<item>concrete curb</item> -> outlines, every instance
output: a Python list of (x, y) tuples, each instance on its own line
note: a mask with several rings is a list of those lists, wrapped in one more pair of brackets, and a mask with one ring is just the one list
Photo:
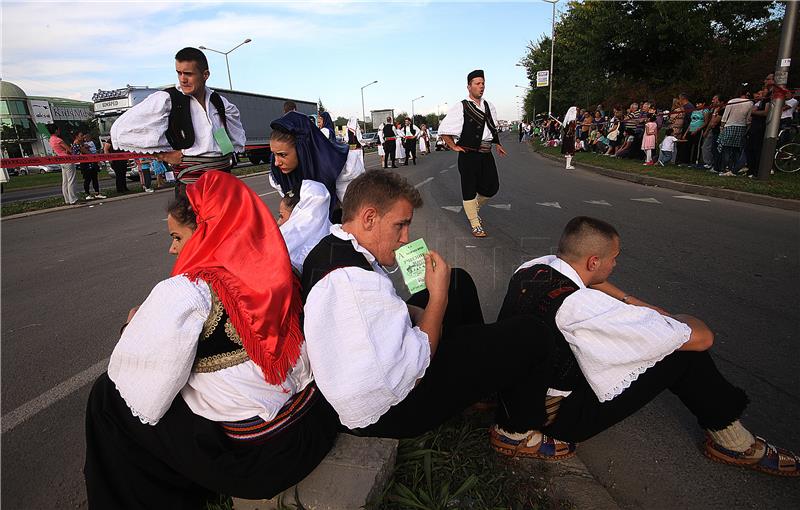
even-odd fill
[[(609, 169), (593, 165), (573, 161), (573, 165), (610, 177), (640, 184), (665, 188), (694, 194), (726, 199), (741, 202), (793, 211), (800, 211), (800, 200), (786, 199), (751, 193), (679, 182), (670, 180)], [(562, 161), (559, 157), (535, 151), (538, 156), (555, 161)]]
[(572, 458), (557, 462), (546, 462), (549, 469), (548, 476), (549, 480), (548, 486), (556, 500), (569, 501), (577, 510), (620, 510), (620, 507), (607, 490), (591, 473), (583, 462), (576, 456)]
[[(144, 197), (151, 194), (142, 192), (117, 196), (107, 199), (99, 199), (93, 202), (81, 202), (74, 205), (67, 205), (27, 212), (7, 216), (0, 218), (0, 221), (4, 221), (23, 218), (67, 210), (72, 210), (102, 203), (112, 202), (125, 200)], [(263, 171), (236, 177), (241, 179), (259, 176), (269, 174), (269, 171)], [(165, 189), (155, 190), (154, 194), (169, 192), (173, 192), (174, 188), (170, 187)]]

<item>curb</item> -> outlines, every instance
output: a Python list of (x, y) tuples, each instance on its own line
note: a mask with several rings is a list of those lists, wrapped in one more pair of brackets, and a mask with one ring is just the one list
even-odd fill
[(548, 487), (556, 498), (570, 503), (575, 508), (579, 510), (621, 510), (621, 508), (608, 491), (591, 473), (580, 458), (576, 456), (572, 458), (557, 462), (548, 462), (544, 461), (549, 468), (548, 479)]
[[(639, 184), (660, 187), (684, 192), (764, 206), (793, 211), (800, 211), (800, 200), (787, 199), (752, 193), (679, 182), (661, 178), (629, 173), (623, 171), (613, 170), (593, 165), (573, 161), (572, 164), (605, 176)], [(561, 161), (559, 157), (546, 154), (534, 150), (535, 155), (555, 161)]]
[[(108, 202), (112, 202), (139, 198), (151, 195), (144, 192), (139, 192), (131, 194), (117, 196), (105, 199), (100, 199), (95, 202), (81, 202), (74, 205), (67, 205), (20, 213), (3, 217), (0, 218), (0, 222), (10, 220), (23, 218), (56, 212), (67, 210), (73, 210), (93, 205), (96, 203), (100, 204)], [(238, 176), (239, 179), (254, 177), (269, 174), (269, 171), (264, 171)], [(153, 194), (158, 194), (168, 192), (172, 192), (174, 188), (170, 187), (165, 189), (155, 190)]]

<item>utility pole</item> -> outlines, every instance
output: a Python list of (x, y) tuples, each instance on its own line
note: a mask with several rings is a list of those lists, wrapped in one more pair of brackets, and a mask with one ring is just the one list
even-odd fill
[(784, 89), (788, 82), (788, 74), (791, 63), (791, 57), (794, 37), (797, 30), (798, 14), (798, 1), (788, 1), (784, 3), (786, 7), (782, 25), (782, 29), (774, 78), (775, 87), (769, 113), (767, 119), (767, 124), (763, 142), (759, 167), (757, 176), (759, 180), (767, 180), (771, 174), (776, 148), (781, 114), (785, 101), (783, 93), (774, 93)]
[(553, 81), (554, 77), (553, 74), (554, 52), (554, 32), (556, 9), (556, 4), (559, 0), (544, 0), (552, 4), (551, 38), (551, 53), (549, 75), (549, 88), (548, 111), (548, 117), (552, 117), (552, 101)]

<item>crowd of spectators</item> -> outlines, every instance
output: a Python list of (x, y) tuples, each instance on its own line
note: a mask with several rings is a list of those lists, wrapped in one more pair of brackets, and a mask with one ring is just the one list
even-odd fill
[[(543, 142), (555, 145), (574, 138), (575, 152), (592, 152), (611, 157), (641, 160), (645, 166), (660, 165), (674, 165), (706, 170), (725, 177), (743, 174), (753, 177), (758, 171), (762, 145), (774, 89), (773, 74), (768, 74), (761, 87), (753, 92), (744, 85), (735, 97), (729, 98), (717, 93), (708, 101), (704, 98), (691, 99), (687, 93), (679, 93), (668, 109), (660, 109), (654, 101), (633, 102), (625, 111), (621, 105), (614, 105), (609, 112), (601, 104), (589, 109), (578, 108), (573, 136), (565, 137), (563, 123), (555, 119), (547, 119), (533, 128)], [(798, 122), (798, 91), (794, 97), (787, 99), (781, 113), (781, 128)]]

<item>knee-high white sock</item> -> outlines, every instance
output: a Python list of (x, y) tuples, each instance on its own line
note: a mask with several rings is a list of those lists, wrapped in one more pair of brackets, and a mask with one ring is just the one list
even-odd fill
[(730, 450), (738, 452), (743, 452), (749, 449), (755, 442), (754, 435), (744, 427), (739, 420), (735, 420), (732, 424), (725, 428), (717, 431), (707, 430), (714, 442)]
[(463, 201), (464, 210), (467, 217), (472, 227), (482, 226), (478, 218), (478, 203), (477, 199)]
[(652, 149), (647, 149), (645, 150), (646, 154), (646, 162), (648, 162), (648, 163), (652, 161)]
[(477, 207), (477, 212), (479, 212), (481, 207), (485, 204), (490, 200), (490, 197), (483, 196), (479, 194), (476, 195)]
[(572, 155), (566, 155), (566, 168), (570, 168), (571, 166)]

